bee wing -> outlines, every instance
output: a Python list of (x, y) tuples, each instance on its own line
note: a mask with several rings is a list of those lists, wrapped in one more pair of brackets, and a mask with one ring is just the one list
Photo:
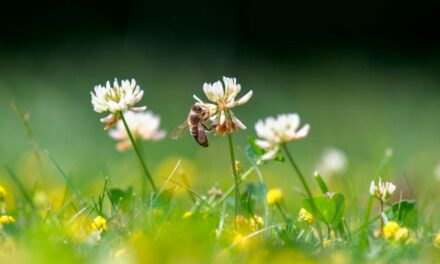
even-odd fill
[(205, 128), (202, 123), (199, 123), (197, 128), (198, 130), (197, 141), (200, 145), (204, 147), (208, 147), (208, 139), (207, 137)]
[(188, 122), (186, 121), (183, 123), (172, 132), (171, 137), (171, 138), (175, 139), (179, 138), (182, 134), (184, 130), (188, 128)]

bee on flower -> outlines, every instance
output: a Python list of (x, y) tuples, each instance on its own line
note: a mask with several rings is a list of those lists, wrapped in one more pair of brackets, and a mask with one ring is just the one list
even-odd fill
[(321, 159), (317, 166), (317, 171), (319, 171), (321, 175), (327, 178), (336, 175), (340, 175), (344, 173), (347, 169), (348, 163), (347, 157), (343, 151), (335, 148), (331, 148), (326, 150), (323, 154)]
[(300, 128), (300, 118), (298, 114), (294, 113), (290, 113), (288, 114), (280, 114), (276, 117), (268, 117), (264, 120), (260, 120), (255, 124), (255, 128), (257, 135), (260, 139), (257, 139), (255, 143), (266, 152), (261, 158), (264, 160), (270, 160), (275, 158), (279, 155), (281, 145), (289, 142), (303, 139), (308, 135), (310, 127), (308, 123)]
[(94, 86), (94, 93), (91, 92), (92, 99), (91, 101), (95, 111), (99, 113), (110, 112), (110, 114), (99, 121), (106, 124), (104, 129), (112, 128), (120, 118), (120, 113), (129, 110), (136, 112), (141, 112), (145, 110), (146, 106), (138, 107), (134, 107), (142, 98), (144, 93), (134, 79), (130, 80), (122, 80), (120, 84), (118, 83), (117, 79), (115, 79), (112, 86), (108, 80), (105, 86), (100, 85)]
[(375, 181), (372, 181), (370, 185), (370, 194), (381, 201), (382, 202), (386, 202), (392, 195), (396, 189), (396, 187), (393, 183), (389, 182), (382, 183), (381, 178), (379, 178), (378, 185), (375, 185)]
[[(129, 111), (124, 113), (125, 118), (128, 126), (135, 140), (148, 140), (157, 141), (164, 138), (167, 133), (163, 130), (159, 130), (160, 122), (160, 117), (156, 115), (149, 111), (138, 113)], [(120, 141), (116, 146), (117, 150), (122, 151), (120, 152), (126, 151), (132, 147), (132, 145), (129, 137), (121, 119), (116, 124), (115, 128), (108, 131), (111, 138)]]
[(223, 77), (224, 87), (221, 81), (218, 81), (212, 84), (210, 83), (204, 83), (203, 88), (205, 95), (212, 103), (205, 103), (195, 95), (193, 97), (200, 103), (204, 105), (208, 108), (211, 115), (210, 119), (212, 120), (216, 135), (225, 135), (241, 129), (246, 129), (246, 127), (235, 115), (231, 110), (232, 108), (247, 103), (252, 96), (253, 92), (252, 90), (236, 101), (236, 97), (241, 90), (241, 85), (237, 83), (235, 78)]

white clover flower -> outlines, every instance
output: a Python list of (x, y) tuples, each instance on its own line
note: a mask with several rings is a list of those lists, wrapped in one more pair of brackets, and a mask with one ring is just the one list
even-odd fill
[(137, 112), (144, 111), (147, 107), (133, 107), (143, 98), (143, 92), (137, 84), (135, 80), (122, 80), (120, 86), (116, 78), (112, 87), (109, 81), (106, 82), (106, 86), (98, 85), (93, 88), (95, 93), (91, 92), (92, 99), (91, 101), (96, 112), (100, 113), (107, 112), (111, 113), (106, 117), (101, 119), (101, 122), (105, 123), (106, 125), (105, 129), (113, 126), (119, 118), (119, 113), (127, 110), (131, 110)]
[(396, 187), (393, 183), (389, 182), (382, 183), (380, 177), (379, 180), (377, 187), (374, 181), (371, 182), (370, 187), (370, 194), (380, 200), (384, 202), (388, 199), (389, 199), (396, 189)]
[(333, 148), (332, 148), (325, 150), (320, 161), (318, 165), (317, 166), (317, 171), (318, 171), (325, 177), (330, 177), (330, 176), (343, 174), (346, 170), (348, 166), (348, 161), (347, 157), (343, 151), (339, 149)]
[(220, 80), (212, 84), (208, 83), (204, 83), (203, 89), (206, 97), (215, 104), (205, 103), (194, 94), (194, 98), (199, 102), (207, 106), (211, 114), (211, 120), (216, 127), (216, 134), (224, 135), (224, 134), (232, 132), (238, 128), (242, 129), (246, 129), (246, 127), (234, 114), (230, 109), (234, 108), (236, 106), (244, 104), (252, 97), (253, 91), (250, 91), (238, 100), (235, 99), (241, 89), (240, 84), (236, 83), (236, 79), (234, 78), (223, 77), (224, 87)]
[(259, 120), (255, 125), (255, 129), (258, 137), (262, 139), (257, 139), (255, 143), (261, 148), (267, 151), (262, 157), (263, 160), (269, 160), (275, 158), (278, 154), (280, 145), (288, 142), (293, 141), (299, 140), (305, 138), (308, 134), (310, 127), (308, 123), (301, 128), (299, 128), (300, 124), (300, 119), (298, 113), (290, 113), (288, 114), (279, 114), (276, 118), (272, 117), (268, 117), (264, 120)]
[[(166, 133), (164, 130), (159, 130), (160, 122), (160, 117), (156, 115), (149, 111), (139, 113), (127, 111), (124, 114), (125, 119), (130, 130), (135, 140), (149, 140), (156, 141), (161, 139), (165, 137)], [(116, 147), (120, 151), (126, 151), (132, 147), (129, 137), (122, 121), (123, 120), (119, 120), (116, 125), (116, 127), (108, 132), (110, 136), (114, 139), (119, 141)]]

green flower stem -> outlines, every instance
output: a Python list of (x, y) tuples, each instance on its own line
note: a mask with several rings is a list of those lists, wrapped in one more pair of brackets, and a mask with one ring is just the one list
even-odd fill
[[(227, 190), (217, 202), (214, 202), (213, 207), (215, 207), (223, 203), (225, 199), (226, 199), (234, 192), (235, 188), (235, 184), (234, 184)], [(246, 178), (255, 170), (255, 167), (250, 167), (248, 170), (240, 175), (240, 179), (239, 184), (240, 184), (247, 179)]]
[(289, 161), (299, 177), (306, 192), (311, 201), (312, 207), (315, 209), (313, 210), (317, 209), (317, 208), (313, 200), (313, 197), (309, 187), (308, 186), (307, 182), (306, 182), (304, 177), (299, 168), (293, 159), (286, 145), (284, 144), (281, 145), (284, 150)]
[[(132, 145), (144, 171), (146, 177), (149, 181), (154, 192), (157, 194), (158, 190), (150, 173), (141, 155), (141, 153), (135, 139), (134, 138), (129, 128), (124, 116), (122, 112), (119, 112), (125, 128), (130, 140)], [(145, 198), (145, 181), (144, 179), (143, 186), (143, 195)]]
[[(304, 177), (299, 168), (293, 159), (286, 145), (287, 144), (282, 144), (281, 146), (286, 154), (287, 157), (292, 166), (296, 172), (306, 192), (308, 197), (309, 197), (312, 208), (313, 214), (314, 216), (318, 216), (320, 213), (313, 199), (313, 197), (309, 187)], [(320, 231), (319, 234), (322, 239), (322, 235)]]
[(228, 138), (230, 154), (231, 163), (234, 179), (235, 197), (235, 201), (234, 222), (235, 224), (236, 216), (238, 215), (240, 204), (240, 198), (239, 181), (238, 174), (236, 170), (236, 166), (235, 161), (236, 161), (234, 152), (233, 145), (232, 137), (231, 133), (228, 133)]
[(285, 210), (280, 203), (276, 202), (276, 206), (280, 212), (286, 224), (288, 224), (292, 222), (291, 218), (288, 215)]
[(383, 230), (384, 226), (384, 216), (383, 218), (384, 210), (384, 203), (381, 199), (380, 202), (380, 207), (381, 213), (380, 217), (381, 221), (381, 231)]

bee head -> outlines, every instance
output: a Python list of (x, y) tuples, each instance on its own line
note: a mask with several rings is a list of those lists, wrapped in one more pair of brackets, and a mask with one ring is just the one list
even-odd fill
[(200, 103), (197, 103), (193, 105), (192, 110), (200, 116), (203, 121), (204, 119), (204, 121), (208, 119), (210, 115), (209, 110), (206, 106)]

